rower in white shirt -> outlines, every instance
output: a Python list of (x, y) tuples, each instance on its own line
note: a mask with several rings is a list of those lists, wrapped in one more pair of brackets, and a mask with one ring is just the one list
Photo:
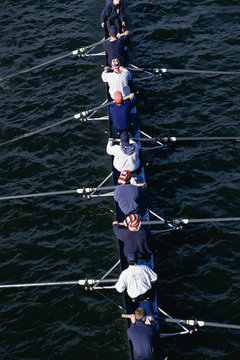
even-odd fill
[(157, 275), (151, 268), (146, 265), (137, 265), (137, 253), (129, 253), (127, 258), (129, 267), (123, 271), (120, 275), (119, 279), (115, 286), (117, 291), (121, 293), (127, 290), (128, 295), (134, 301), (143, 301), (149, 298), (150, 294), (150, 290), (152, 289), (152, 285), (157, 279)]
[[(129, 135), (126, 131), (120, 134), (120, 139), (109, 138), (106, 150), (108, 154), (114, 156), (113, 164), (116, 169), (120, 172), (126, 169), (132, 172), (136, 171), (139, 167), (140, 164), (139, 155), (140, 146), (136, 143), (133, 140), (129, 139)], [(120, 143), (119, 145), (113, 143)]]
[(126, 69), (122, 66), (121, 67), (119, 61), (116, 57), (116, 59), (113, 59), (111, 65), (112, 65), (112, 69), (109, 68), (111, 67), (106, 66), (102, 74), (102, 78), (103, 82), (107, 82), (109, 86), (109, 92), (112, 99), (114, 99), (114, 94), (117, 90), (121, 92), (123, 97), (130, 95), (131, 91), (130, 92), (129, 81), (131, 81), (131, 73)]

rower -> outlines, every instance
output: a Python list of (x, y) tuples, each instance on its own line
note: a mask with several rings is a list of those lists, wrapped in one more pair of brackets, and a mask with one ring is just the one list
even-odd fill
[(134, 314), (130, 315), (132, 325), (128, 328), (127, 333), (130, 340), (133, 346), (134, 360), (155, 360), (159, 359), (159, 343), (160, 341), (159, 334), (155, 326), (152, 325), (152, 317), (146, 315), (146, 309), (140, 307), (135, 310)]
[(129, 267), (121, 273), (118, 281), (115, 285), (117, 291), (121, 293), (126, 290), (129, 296), (133, 302), (137, 302), (144, 301), (149, 299), (151, 295), (152, 284), (157, 280), (157, 275), (149, 266), (145, 265), (137, 265), (137, 252), (128, 253), (127, 260)]
[(120, 0), (110, 0), (109, 4), (105, 7), (101, 14), (101, 24), (102, 28), (104, 28), (106, 23), (106, 27), (109, 33), (109, 30), (111, 25), (115, 25), (117, 29), (117, 33), (121, 33), (121, 26), (125, 26), (125, 22), (124, 9), (122, 4), (120, 4)]
[(131, 173), (127, 170), (123, 170), (120, 174), (118, 181), (119, 186), (117, 186), (114, 192), (114, 199), (117, 203), (122, 212), (127, 216), (131, 214), (137, 214), (144, 215), (146, 211), (147, 204), (146, 195), (147, 184), (146, 182), (138, 184), (130, 184), (131, 177)]
[(108, 154), (114, 156), (113, 165), (119, 172), (123, 171), (124, 169), (128, 169), (131, 173), (138, 169), (140, 165), (139, 154), (140, 146), (135, 142), (129, 138), (129, 134), (126, 132), (122, 132), (120, 135), (120, 139), (109, 138), (106, 150)]
[(111, 67), (112, 61), (113, 59), (118, 58), (119, 60), (120, 66), (125, 66), (126, 64), (126, 59), (127, 57), (124, 48), (126, 40), (126, 38), (122, 38), (123, 35), (124, 36), (128, 35), (129, 33), (130, 32), (126, 31), (120, 35), (121, 37), (117, 38), (117, 30), (116, 26), (110, 26), (109, 33), (110, 35), (110, 39), (109, 39), (103, 43), (104, 49), (106, 53), (107, 65)]
[(112, 99), (114, 99), (114, 93), (117, 91), (121, 91), (123, 97), (129, 96), (131, 92), (129, 84), (129, 81), (131, 81), (131, 75), (129, 71), (122, 66), (120, 66), (120, 63), (118, 58), (116, 58), (112, 60), (111, 66), (111, 70), (110, 67), (106, 66), (102, 74), (102, 78), (103, 82), (107, 82), (109, 86), (109, 92)]
[(121, 91), (115, 91), (114, 94), (114, 103), (109, 107), (110, 114), (113, 120), (113, 125), (115, 129), (118, 133), (120, 133), (124, 131), (128, 131), (131, 132), (132, 128), (132, 121), (136, 116), (135, 114), (130, 111), (136, 106), (136, 101), (134, 95), (134, 93), (130, 93), (129, 96), (130, 101), (123, 101), (123, 97)]
[(121, 223), (117, 221), (113, 221), (113, 229), (114, 233), (118, 240), (123, 241), (123, 252), (125, 256), (126, 261), (128, 253), (136, 252), (138, 256), (138, 259), (145, 259), (147, 262), (152, 254), (152, 252), (149, 247), (148, 242), (148, 235), (147, 231), (141, 228), (141, 219), (138, 214), (134, 214), (129, 216)]

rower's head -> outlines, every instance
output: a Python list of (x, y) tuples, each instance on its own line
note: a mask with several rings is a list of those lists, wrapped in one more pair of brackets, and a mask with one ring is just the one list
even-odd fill
[(130, 183), (131, 177), (131, 173), (127, 170), (125, 170), (121, 172), (119, 177), (118, 179), (118, 183), (121, 184), (126, 184)]
[(125, 147), (128, 147), (129, 145), (129, 136), (128, 132), (122, 132), (120, 135), (121, 145)]
[(135, 313), (136, 320), (140, 320), (144, 318), (146, 315), (146, 310), (144, 308), (140, 307), (136, 309), (134, 313)]
[(121, 91), (116, 91), (114, 94), (114, 100), (115, 104), (120, 105), (123, 101), (123, 97)]
[(119, 5), (120, 4), (120, 0), (112, 0), (114, 5)]
[(131, 265), (135, 265), (137, 262), (137, 253), (135, 252), (130, 252), (132, 253), (128, 253), (127, 260), (128, 264)]
[(114, 71), (115, 72), (119, 72), (120, 63), (118, 58), (114, 58), (111, 63), (112, 68)]
[(126, 227), (131, 231), (136, 231), (140, 230), (141, 226), (141, 219), (139, 215), (137, 214), (132, 214), (128, 216), (127, 216), (125, 220), (123, 222)]
[(117, 30), (116, 26), (113, 25), (109, 27), (109, 35), (112, 36), (116, 37), (117, 34)]

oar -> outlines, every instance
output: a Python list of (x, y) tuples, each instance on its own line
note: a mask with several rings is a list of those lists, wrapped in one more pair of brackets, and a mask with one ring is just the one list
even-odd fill
[(215, 71), (201, 70), (181, 69), (175, 69), (157, 68), (159, 67), (153, 68), (146, 68), (132, 67), (127, 68), (132, 71), (141, 72), (150, 72), (156, 75), (161, 75), (165, 73), (188, 74), (186, 73), (199, 74), (219, 75), (240, 75), (240, 72), (238, 71)]
[[(151, 315), (152, 320), (162, 320), (169, 323), (175, 323), (184, 325), (195, 326), (203, 327), (204, 326), (215, 327), (233, 329), (240, 329), (240, 325), (230, 324), (218, 323), (214, 322), (200, 321), (196, 319), (194, 320), (186, 320), (171, 318), (160, 318), (153, 315), (152, 317)], [(124, 318), (131, 318), (131, 314), (121, 314), (121, 317)]]
[(79, 48), (66, 54), (59, 56), (53, 59), (47, 61), (43, 63), (27, 69), (23, 70), (21, 70), (13, 74), (2, 77), (1, 80), (3, 80), (18, 76), (19, 75), (29, 72), (30, 72), (37, 69), (52, 63), (70, 56), (73, 55), (77, 55), (81, 54), (81, 57), (83, 57), (84, 53), (87, 49), (91, 49), (97, 46), (98, 45), (103, 43), (109, 39), (104, 39), (85, 47)]
[(154, 142), (159, 141), (165, 143), (180, 141), (240, 141), (240, 137), (170, 137), (164, 136), (166, 137), (150, 138), (133, 138), (131, 139), (135, 141), (146, 142)]
[[(19, 199), (29, 198), (47, 196), (70, 194), (78, 193), (76, 194), (82, 194), (83, 198), (90, 198), (92, 192), (101, 191), (106, 191), (113, 190), (117, 187), (115, 186), (106, 186), (102, 187), (98, 187), (94, 188), (86, 187), (70, 190), (57, 191), (38, 193), (27, 194), (21, 195), (14, 195), (10, 196), (0, 197), (0, 200), (4, 200)], [(94, 197), (103, 196), (108, 196), (108, 194), (101, 194), (97, 195), (93, 195)]]
[(186, 325), (203, 327), (204, 326), (214, 327), (232, 329), (236, 329), (240, 330), (240, 325), (228, 324), (211, 322), (195, 320), (184, 320), (180, 319), (166, 318), (165, 321), (171, 323), (175, 323), (182, 324)]
[(32, 283), (12, 284), (0, 285), (0, 288), (14, 288), (31, 287), (50, 286), (54, 286), (73, 285), (88, 286), (104, 284), (112, 283), (116, 283), (119, 279), (101, 279), (97, 280), (93, 279), (83, 279), (85, 280), (66, 281), (52, 282)]
[(231, 217), (227, 218), (225, 217), (223, 218), (201, 218), (191, 219), (183, 218), (167, 220), (162, 220), (146, 221), (142, 221), (142, 225), (150, 225), (169, 224), (179, 224), (198, 223), (217, 222), (231, 222), (240, 221), (240, 217)]
[(112, 103), (113, 105), (113, 101), (109, 101), (111, 102), (106, 102), (98, 106), (83, 112), (78, 113), (66, 119), (59, 121), (47, 126), (34, 130), (19, 136), (10, 140), (0, 143), (0, 147), (1, 146), (29, 137), (42, 132), (46, 130), (68, 122), (72, 120), (87, 121), (89, 121), (88, 120), (87, 116), (91, 113), (98, 110), (111, 105)]
[[(42, 132), (46, 130), (54, 127), (68, 122), (72, 120), (78, 120), (84, 122), (98, 120), (102, 119), (103, 118), (95, 119), (87, 118), (90, 114), (105, 107), (107, 107), (113, 104), (114, 102), (115, 101), (111, 101), (109, 102), (105, 102), (102, 104), (98, 106), (93, 108), (76, 114), (66, 119), (56, 122), (53, 124), (37, 129), (19, 136), (10, 140), (0, 143), (0, 147), (1, 146), (23, 139), (27, 138)], [(124, 100), (128, 99), (131, 96), (129, 95), (125, 97), (122, 99)]]

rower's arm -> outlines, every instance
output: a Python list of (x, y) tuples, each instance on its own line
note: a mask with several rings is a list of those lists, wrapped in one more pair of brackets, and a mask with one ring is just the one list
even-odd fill
[(118, 281), (115, 285), (116, 290), (121, 293), (125, 291), (126, 287), (126, 285), (123, 278), (122, 274), (121, 274)]

